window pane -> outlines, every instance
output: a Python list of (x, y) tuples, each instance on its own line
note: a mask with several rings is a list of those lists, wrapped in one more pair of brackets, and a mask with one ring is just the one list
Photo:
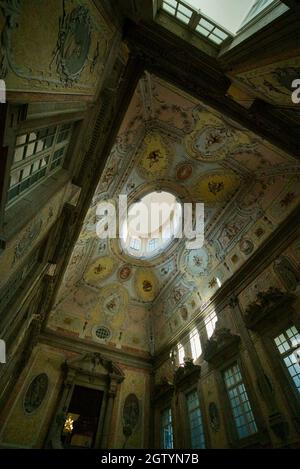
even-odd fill
[(217, 36), (223, 40), (224, 40), (228, 37), (228, 33), (227, 35), (226, 33), (222, 31), (217, 28), (215, 28), (214, 33)]
[(26, 143), (26, 136), (28, 135), (25, 134), (17, 136), (16, 143), (16, 145), (21, 145)]
[(175, 15), (175, 9), (174, 9), (164, 2), (163, 5), (163, 9), (169, 13), (173, 15)]
[(140, 248), (140, 240), (135, 238), (132, 238), (130, 242), (130, 248), (134, 249), (135, 250), (139, 250)]
[(190, 427), (190, 432), (192, 449), (200, 449), (205, 448), (205, 440), (203, 426), (202, 418), (198, 396), (197, 391), (193, 391), (187, 395), (187, 404), (188, 412)]
[(31, 132), (29, 135), (29, 142), (33, 142), (32, 141), (36, 140), (37, 136), (38, 135), (34, 132)]
[(213, 42), (217, 44), (221, 44), (222, 43), (222, 39), (221, 39), (217, 36), (213, 34), (210, 34), (209, 39), (213, 41)]
[(14, 186), (15, 185), (19, 182), (20, 178), (20, 171), (15, 171), (15, 172), (11, 174), (10, 181), (10, 187)]
[(171, 408), (167, 408), (162, 412), (161, 417), (161, 445), (163, 449), (173, 449), (173, 436), (172, 419), (172, 415)]
[(214, 28), (214, 25), (209, 22), (203, 18), (202, 17), (199, 23), (199, 25), (210, 31)]
[(174, 8), (176, 8), (178, 2), (176, 1), (178, 0), (166, 0), (162, 3), (166, 3), (168, 4)]
[(199, 333), (198, 333), (197, 329), (194, 329), (190, 334), (190, 347), (191, 345), (192, 356), (194, 360), (198, 358), (201, 355), (202, 351)]
[(35, 147), (35, 143), (31, 143), (29, 144), (28, 144), (26, 152), (26, 158), (33, 155)]
[(299, 332), (294, 325), (287, 329), (279, 335), (274, 339), (275, 344), (281, 356), (282, 361), (285, 366), (286, 367), (294, 385), (297, 391), (300, 392), (300, 366), (299, 362), (300, 336)]
[(36, 144), (36, 153), (42, 151), (44, 147), (44, 140), (38, 140)]
[(32, 169), (32, 165), (27, 165), (29, 166), (24, 167), (22, 173), (22, 179), (24, 179), (30, 175)]
[[(63, 160), (66, 152), (72, 129), (72, 123), (64, 124), (59, 127), (53, 126), (36, 130), (31, 130), (30, 132), (21, 134), (16, 137), (16, 147), (14, 153), (14, 160), (11, 169), (10, 187), (15, 189), (13, 190), (9, 189), (8, 200), (11, 200), (20, 194), (56, 168), (62, 166)], [(60, 144), (58, 150), (56, 147), (58, 136), (66, 144)], [(30, 158), (30, 163), (25, 159)], [(48, 167), (51, 160), (51, 168)]]
[(33, 172), (36, 172), (40, 167), (40, 160), (36, 161), (35, 161), (33, 165)]
[(178, 6), (178, 11), (182, 13), (188, 17), (189, 19), (192, 15), (192, 11), (187, 8), (184, 6), (180, 4)]
[(8, 201), (12, 200), (13, 198), (17, 196), (19, 192), (19, 187), (21, 186), (17, 185), (9, 189), (8, 194), (8, 198), (7, 196)]
[(50, 148), (52, 146), (54, 139), (54, 137), (52, 136), (48, 137), (47, 137), (44, 142), (44, 148)]
[(209, 338), (212, 336), (215, 329), (216, 324), (217, 320), (217, 316), (215, 312), (209, 314), (204, 320), (205, 325), (208, 338)]
[(199, 25), (196, 28), (197, 31), (204, 36), (207, 37), (209, 33), (209, 31), (208, 31)]
[(243, 438), (257, 432), (257, 428), (249, 399), (244, 385), (242, 381), (242, 377), (238, 365), (236, 364), (226, 370), (223, 375), (225, 384), (231, 407), (233, 417), (238, 435), (239, 438)]
[(158, 240), (156, 239), (150, 239), (148, 242), (148, 250), (151, 251), (155, 250), (158, 243)]
[(41, 160), (41, 167), (43, 167), (47, 165), (49, 158), (47, 155), (45, 158), (44, 156)]
[(17, 162), (22, 160), (23, 158), (24, 151), (24, 147), (20, 147), (15, 149), (14, 158), (14, 162)]
[(182, 344), (179, 343), (177, 347), (178, 349), (178, 359), (179, 365), (182, 365), (184, 362), (185, 353), (184, 348), (182, 345)]
[(176, 15), (176, 17), (186, 24), (190, 23), (189, 22), (189, 18), (183, 14), (179, 12)]

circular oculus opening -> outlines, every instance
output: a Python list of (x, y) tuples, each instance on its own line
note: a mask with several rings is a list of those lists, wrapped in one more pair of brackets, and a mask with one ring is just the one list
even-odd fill
[(120, 231), (120, 243), (123, 251), (127, 254), (136, 258), (152, 258), (166, 250), (175, 238), (180, 237), (181, 231), (182, 205), (173, 194), (165, 191), (154, 191), (142, 197), (140, 201), (132, 204), (129, 208), (127, 218), (124, 216)]

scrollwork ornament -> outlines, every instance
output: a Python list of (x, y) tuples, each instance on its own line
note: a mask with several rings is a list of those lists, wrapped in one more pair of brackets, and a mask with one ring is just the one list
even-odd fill
[(59, 33), (55, 50), (54, 49), (52, 62), (56, 61), (57, 70), (63, 83), (67, 85), (71, 84), (79, 79), (81, 73), (86, 63), (91, 43), (91, 32), (92, 28), (89, 10), (83, 6), (79, 6), (73, 9), (70, 13), (67, 13), (63, 7), (63, 14), (59, 20)]

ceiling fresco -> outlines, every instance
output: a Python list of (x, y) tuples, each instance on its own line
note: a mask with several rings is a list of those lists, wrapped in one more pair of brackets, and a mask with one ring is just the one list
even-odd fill
[(277, 104), (295, 109), (291, 97), (292, 92), (294, 88), (292, 84), (295, 79), (299, 79), (300, 73), (300, 61), (299, 54), (297, 51), (297, 56), (283, 60), (280, 60), (274, 63), (274, 58), (271, 59), (273, 63), (254, 67), (250, 69), (238, 70), (230, 71), (229, 77), (241, 85), (256, 97), (258, 97), (272, 104)]
[[(179, 90), (157, 78), (146, 73), (138, 85), (101, 178), (65, 276), (56, 304), (47, 328), (83, 339), (92, 340), (94, 327), (102, 324), (112, 331), (107, 344), (144, 353), (153, 352), (153, 336), (156, 350), (208, 303), (211, 297), (255, 251), (287, 216), (299, 202), (300, 194), (299, 178), (300, 166), (297, 160)], [(136, 201), (153, 190), (165, 190), (173, 193), (183, 202), (205, 202), (205, 241), (203, 247), (193, 250), (186, 249), (185, 239), (175, 240), (164, 252), (152, 259), (136, 259), (123, 252), (117, 239), (111, 240), (99, 239), (96, 234), (96, 205), (101, 200), (117, 201), (119, 194), (127, 194), (130, 202)]]

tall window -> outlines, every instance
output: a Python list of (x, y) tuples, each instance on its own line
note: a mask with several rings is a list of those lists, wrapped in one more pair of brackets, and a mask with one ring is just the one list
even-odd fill
[(300, 393), (300, 333), (294, 325), (284, 331), (274, 339), (277, 348), (280, 354), (283, 363), (287, 369), (292, 380), (298, 392)]
[(215, 312), (211, 312), (204, 320), (204, 321), (207, 333), (208, 339), (212, 336), (215, 329), (215, 326), (218, 318)]
[(171, 409), (169, 406), (168, 408), (164, 409), (161, 415), (161, 445), (163, 449), (173, 449), (173, 435), (172, 418), (172, 414)]
[(177, 346), (178, 352), (178, 359), (179, 365), (180, 365), (184, 364), (185, 352), (183, 345), (180, 342)]
[(224, 379), (227, 391), (238, 436), (241, 439), (251, 435), (257, 432), (257, 428), (247, 393), (244, 385), (238, 363), (228, 368), (224, 373)]
[(62, 165), (70, 139), (72, 128), (72, 123), (57, 126), (53, 126), (19, 134), (16, 139), (13, 162), (11, 167), (9, 188), (7, 201), (9, 202), (15, 199), (26, 190), (30, 188), (43, 178), (47, 176), (57, 168), (62, 166)]
[(199, 401), (198, 395), (196, 390), (195, 390), (187, 394), (187, 403), (189, 423), (190, 427), (191, 445), (192, 449), (205, 449), (205, 438), (204, 434), (202, 418)]
[(199, 333), (197, 329), (196, 328), (192, 330), (189, 337), (190, 337), (190, 343), (191, 347), (192, 357), (194, 360), (198, 358), (201, 355), (202, 351)]

